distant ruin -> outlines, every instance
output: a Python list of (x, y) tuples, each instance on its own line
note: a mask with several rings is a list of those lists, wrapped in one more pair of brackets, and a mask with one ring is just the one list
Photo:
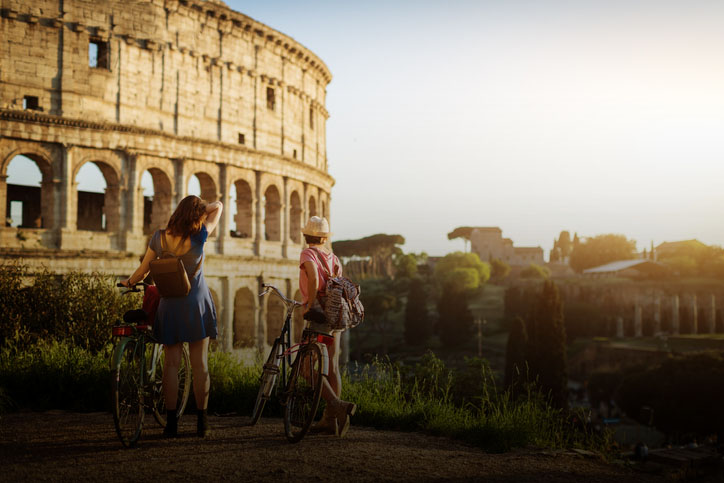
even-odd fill
[[(329, 70), (317, 56), (291, 38), (229, 8), (220, 1), (186, 0), (105, 1), (75, 0), (3, 0), (0, 22), (4, 40), (0, 45), (0, 213), (5, 221), (0, 229), (0, 259), (5, 262), (18, 259), (33, 269), (98, 271), (124, 276), (133, 272), (152, 232), (164, 225), (175, 206), (189, 191), (190, 180), (195, 179), (204, 200), (221, 200), (226, 208), (218, 230), (207, 242), (205, 271), (219, 311), (220, 347), (251, 356), (272, 341), (280, 327), (282, 307), (273, 300), (261, 303), (257, 296), (260, 282), (271, 282), (293, 297), (297, 291), (298, 257), (304, 243), (299, 231), (308, 215), (330, 214), (330, 194), (334, 181), (327, 171), (326, 140), (326, 87), (332, 79)], [(24, 186), (7, 175), (11, 164), (32, 159), (40, 173), (37, 186)], [(91, 164), (97, 166), (105, 183), (95, 192), (81, 191), (79, 173)]]

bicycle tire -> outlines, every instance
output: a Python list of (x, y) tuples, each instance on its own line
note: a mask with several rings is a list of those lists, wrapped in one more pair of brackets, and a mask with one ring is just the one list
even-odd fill
[[(162, 385), (163, 377), (164, 351), (160, 350), (158, 353), (154, 374), (150, 379), (152, 400), (151, 405), (153, 412), (154, 418), (160, 426), (165, 428), (166, 424), (166, 419), (165, 398)], [(191, 373), (189, 352), (186, 344), (184, 344), (182, 354), (181, 362), (179, 366), (178, 379), (179, 383), (177, 401), (177, 418), (180, 418), (183, 414), (189, 398), (191, 387)]]
[(262, 374), (260, 378), (260, 385), (252, 412), (250, 425), (255, 425), (261, 417), (265, 404), (269, 399), (276, 383), (277, 376), (279, 375), (279, 361), (278, 357), (280, 350), (281, 342), (277, 338), (272, 348), (265, 364), (264, 363)]
[(124, 446), (129, 447), (134, 446), (140, 437), (145, 413), (143, 404), (142, 387), (143, 369), (142, 364), (141, 341), (134, 339), (129, 339), (119, 343), (115, 351), (121, 351), (115, 359), (117, 363), (111, 374), (112, 410), (115, 428), (119, 438)]
[(309, 343), (300, 350), (293, 364), (286, 394), (286, 404), (284, 416), (284, 424), (286, 437), (291, 443), (299, 442), (308, 431), (316, 416), (320, 402), (323, 380), (322, 351), (318, 343)]

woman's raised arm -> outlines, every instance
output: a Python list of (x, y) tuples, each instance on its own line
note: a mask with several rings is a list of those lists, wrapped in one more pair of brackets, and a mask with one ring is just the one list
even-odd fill
[(223, 211), (223, 204), (219, 201), (215, 201), (208, 204), (206, 208), (207, 216), (205, 223), (206, 228), (208, 233), (211, 234), (216, 227), (220, 219), (221, 215)]

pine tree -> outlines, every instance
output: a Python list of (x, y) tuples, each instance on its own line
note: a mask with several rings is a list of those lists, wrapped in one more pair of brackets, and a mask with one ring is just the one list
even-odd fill
[(426, 304), (427, 298), (423, 281), (419, 278), (414, 278), (410, 283), (405, 310), (405, 328), (404, 337), (407, 344), (414, 345), (423, 345), (432, 334), (432, 327)]
[(530, 376), (532, 380), (537, 380), (544, 393), (550, 394), (552, 403), (557, 407), (563, 408), (567, 407), (567, 372), (566, 349), (566, 337), (561, 300), (558, 290), (553, 282), (545, 281), (541, 292), (537, 298), (531, 314), (528, 326), (528, 347), (526, 352), (530, 370)]
[(525, 323), (521, 317), (516, 317), (512, 323), (508, 338), (506, 349), (506, 357), (504, 383), (506, 388), (514, 392), (521, 382), (526, 381), (527, 373), (526, 352), (528, 341), (528, 337)]
[(468, 307), (468, 298), (465, 291), (457, 289), (451, 284), (446, 284), (443, 289), (442, 295), (438, 305), (439, 320), (438, 327), (438, 334), (443, 345), (448, 348), (457, 348), (470, 339), (473, 327), (473, 316)]

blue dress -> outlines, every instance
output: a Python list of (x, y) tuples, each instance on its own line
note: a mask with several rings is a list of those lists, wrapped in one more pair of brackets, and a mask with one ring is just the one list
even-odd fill
[[(209, 288), (204, 279), (203, 270), (204, 244), (208, 236), (207, 228), (203, 224), (200, 233), (190, 236), (191, 248), (184, 255), (180, 256), (189, 277), (191, 288), (189, 294), (185, 297), (161, 298), (153, 330), (155, 338), (160, 342), (166, 345), (172, 345), (182, 342), (194, 342), (208, 337), (215, 339), (217, 335), (217, 312)], [(161, 230), (157, 230), (150, 241), (149, 246), (158, 256), (162, 253), (161, 242)], [(191, 278), (199, 262), (201, 267), (193, 278)]]

